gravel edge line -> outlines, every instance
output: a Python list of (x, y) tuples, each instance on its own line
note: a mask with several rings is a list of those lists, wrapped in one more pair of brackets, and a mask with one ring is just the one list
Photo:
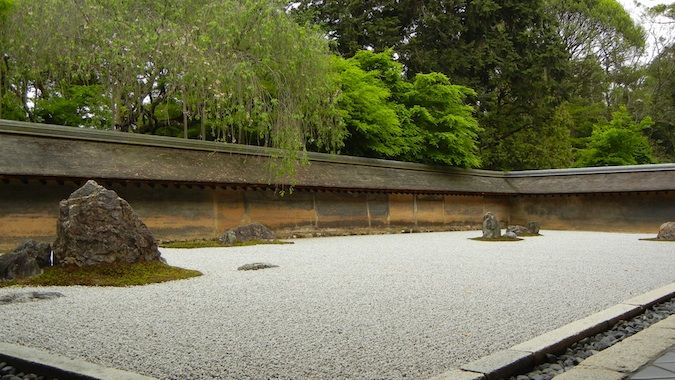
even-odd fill
[(546, 355), (561, 351), (575, 343), (583, 339), (607, 330), (621, 320), (629, 319), (641, 314), (654, 305), (665, 301), (675, 296), (675, 282), (665, 286), (655, 289), (589, 316), (543, 334), (505, 350), (499, 351), (433, 377), (428, 380), (498, 380), (522, 373), (546, 360)]
[(77, 359), (72, 359), (50, 353), (36, 349), (8, 343), (0, 342), (0, 361), (13, 363), (18, 367), (25, 371), (30, 371), (46, 378), (59, 378), (81, 380), (110, 379), (141, 380), (157, 380), (154, 378), (135, 373), (102, 366)]

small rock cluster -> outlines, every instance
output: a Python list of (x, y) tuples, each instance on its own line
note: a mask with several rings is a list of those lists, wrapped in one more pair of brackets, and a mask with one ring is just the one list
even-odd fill
[[(487, 240), (498, 239), (502, 236), (500, 224), (496, 216), (490, 212), (488, 212), (483, 216), (482, 229), (483, 234), (482, 238)], [(508, 226), (503, 236), (508, 239), (519, 240), (517, 236), (528, 235), (539, 235), (540, 225), (536, 222), (528, 222), (526, 226), (515, 225), (515, 226)]]
[(516, 376), (512, 376), (509, 380), (548, 380), (574, 367), (590, 356), (609, 347), (666, 318), (675, 313), (675, 298), (663, 303), (656, 305), (648, 310), (644, 313), (629, 320), (621, 321), (614, 325), (610, 330), (585, 338), (569, 347), (564, 353), (557, 355), (550, 354), (546, 356), (547, 360), (545, 363), (539, 365), (528, 373)]
[(516, 236), (531, 235), (539, 235), (540, 227), (539, 223), (535, 222), (528, 222), (526, 226), (516, 225), (508, 226), (506, 230), (506, 234), (512, 233)]
[(51, 377), (47, 377), (41, 376), (31, 373), (23, 372), (19, 369), (5, 362), (0, 362), (0, 380), (56, 380)]
[(219, 239), (224, 244), (231, 245), (236, 243), (249, 241), (252, 240), (272, 240), (276, 237), (273, 231), (272, 231), (267, 227), (259, 223), (253, 223), (236, 227), (225, 232)]

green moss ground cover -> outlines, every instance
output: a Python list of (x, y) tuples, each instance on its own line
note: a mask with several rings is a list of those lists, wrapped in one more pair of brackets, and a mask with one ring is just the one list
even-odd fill
[(157, 261), (128, 264), (110, 264), (86, 267), (66, 266), (56, 266), (45, 269), (44, 273), (30, 278), (6, 281), (0, 281), (0, 287), (15, 286), (70, 286), (74, 285), (91, 286), (103, 286), (120, 287), (158, 283), (195, 277), (202, 275), (199, 271), (174, 267)]
[(523, 240), (525, 239), (517, 238), (511, 238), (503, 236), (502, 236), (498, 238), (484, 238), (482, 237), (470, 238), (468, 239), (478, 241), (493, 242), (514, 242)]
[(217, 240), (192, 240), (190, 241), (178, 241), (161, 243), (160, 246), (164, 248), (176, 248), (185, 249), (200, 248), (221, 247), (244, 246), (249, 246), (263, 244), (294, 244), (290, 242), (278, 240), (252, 240), (236, 243), (231, 245), (225, 244)]

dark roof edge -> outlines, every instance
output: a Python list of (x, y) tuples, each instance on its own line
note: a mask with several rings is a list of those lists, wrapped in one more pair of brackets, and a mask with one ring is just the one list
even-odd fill
[[(278, 149), (255, 146), (169, 137), (72, 127), (47, 124), (42, 124), (0, 119), (0, 134), (14, 134), (77, 140), (170, 148), (176, 149), (195, 150), (255, 156), (274, 157), (280, 157), (284, 152)], [(311, 161), (398, 169), (446, 173), (473, 176), (497, 177), (504, 178), (504, 172), (475, 169), (468, 169), (437, 166), (397, 161), (311, 152), (307, 152), (307, 158)]]
[[(72, 127), (24, 122), (0, 119), (0, 134), (15, 134), (110, 143), (159, 147), (190, 150), (196, 150), (254, 156), (279, 157), (283, 152), (277, 149), (254, 146), (168, 137)], [(643, 165), (602, 167), (535, 170), (504, 172), (487, 170), (444, 167), (406, 162), (310, 152), (306, 152), (309, 161), (398, 169), (441, 173), (472, 176), (493, 177), (510, 179), (515, 178), (602, 174), (648, 172), (675, 171), (675, 163)]]

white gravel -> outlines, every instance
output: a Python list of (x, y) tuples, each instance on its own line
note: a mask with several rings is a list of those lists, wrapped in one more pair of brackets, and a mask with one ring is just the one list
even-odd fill
[[(376, 379), (425, 378), (490, 353), (505, 348), (675, 280), (675, 244), (637, 240), (647, 235), (604, 233), (543, 231), (544, 237), (528, 238), (521, 242), (480, 242), (467, 240), (480, 232), (460, 232), (342, 237), (297, 240), (294, 245), (264, 245), (248, 247), (183, 250), (163, 249), (163, 255), (170, 264), (203, 271), (204, 277), (141, 287), (119, 288), (53, 287), (42, 289), (62, 292), (66, 297), (23, 304), (0, 305), (0, 341), (35, 347), (105, 365), (162, 378), (293, 379)], [(257, 271), (237, 272), (236, 267), (250, 262), (268, 262), (281, 267)], [(0, 296), (25, 289), (0, 289)]]

